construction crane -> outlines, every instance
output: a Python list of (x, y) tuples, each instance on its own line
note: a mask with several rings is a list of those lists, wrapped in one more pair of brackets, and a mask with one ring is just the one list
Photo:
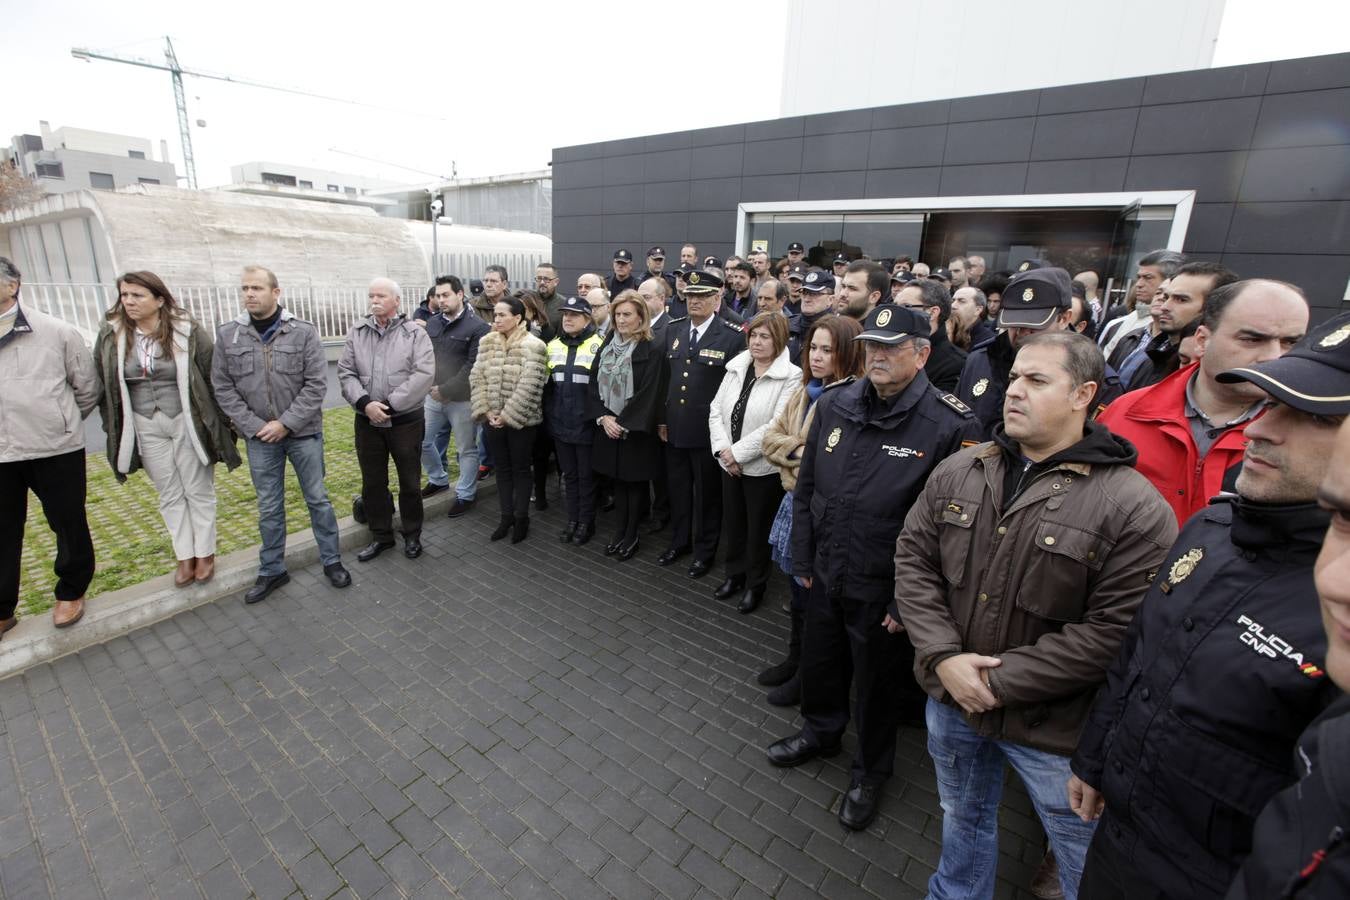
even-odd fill
[(445, 118), (415, 111), (396, 109), (334, 96), (240, 78), (224, 74), (183, 68), (178, 61), (170, 38), (165, 36), (165, 65), (138, 58), (126, 57), (79, 47), (71, 48), (72, 57), (85, 61), (102, 60), (171, 72), (171, 74), (187, 182), (190, 189), (198, 188), (183, 81), (183, 75), (222, 81), (240, 85), (300, 95), (323, 100), (444, 121)]

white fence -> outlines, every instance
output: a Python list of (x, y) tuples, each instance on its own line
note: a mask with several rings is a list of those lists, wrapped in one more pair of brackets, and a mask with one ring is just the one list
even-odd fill
[[(21, 289), (21, 301), (26, 307), (50, 314), (76, 326), (91, 346), (108, 310), (116, 300), (114, 287), (102, 284), (61, 284), (24, 282)], [(355, 319), (368, 313), (367, 288), (315, 288), (283, 289), (282, 304), (297, 316), (315, 324), (325, 339), (342, 339)], [(169, 289), (177, 301), (199, 322), (213, 326), (235, 318), (243, 309), (238, 286), (168, 285)], [(427, 287), (403, 285), (403, 311), (410, 314), (426, 294)]]

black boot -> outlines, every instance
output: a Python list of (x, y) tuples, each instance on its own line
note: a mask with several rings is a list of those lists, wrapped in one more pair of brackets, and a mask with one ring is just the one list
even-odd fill
[(506, 537), (512, 531), (514, 524), (515, 518), (503, 517), (496, 528), (490, 535), (490, 541), (497, 541)]
[(778, 664), (771, 666), (760, 672), (757, 678), (759, 684), (771, 687), (781, 685), (793, 677), (797, 670), (800, 657), (802, 626), (802, 614), (800, 610), (790, 609), (791, 628), (788, 646), (787, 658)]
[(768, 693), (766, 699), (771, 705), (785, 707), (795, 706), (801, 703), (801, 690), (800, 667), (791, 677), (791, 678)]
[(547, 511), (549, 504), (546, 496), (547, 470), (541, 472), (537, 470), (541, 467), (536, 467), (536, 471), (534, 479), (534, 502), (536, 511)]
[(564, 528), (559, 534), (559, 540), (564, 543), (572, 542), (574, 534), (578, 527), (578, 523), (574, 520), (567, 522)]
[(527, 537), (529, 528), (529, 517), (518, 517), (514, 521), (511, 533), (511, 543), (516, 544), (521, 542)]

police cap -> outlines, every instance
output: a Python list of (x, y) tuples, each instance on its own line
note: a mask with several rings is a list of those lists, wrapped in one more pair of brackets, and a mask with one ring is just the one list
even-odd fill
[(817, 293), (828, 292), (833, 293), (835, 289), (835, 278), (833, 274), (818, 268), (812, 267), (805, 272), (803, 288), (806, 292)]
[(652, 259), (659, 259), (664, 261), (665, 255), (664, 249), (658, 246), (652, 246), (647, 252), (647, 258)]
[(793, 242), (788, 245), (787, 252), (790, 253), (797, 252), (804, 253), (805, 249), (803, 244), (799, 242)]
[(634, 260), (631, 251), (622, 248), (615, 251), (613, 257), (613, 261), (622, 261), (630, 263)]
[(587, 301), (579, 297), (571, 296), (565, 299), (559, 308), (560, 313), (574, 313), (584, 315), (589, 319), (592, 315), (592, 311)]
[(723, 260), (714, 256), (708, 256), (703, 259), (702, 264), (703, 268), (723, 268)]
[(918, 279), (909, 270), (899, 270), (891, 275), (891, 283), (894, 284), (906, 285)]
[(795, 263), (790, 266), (787, 271), (786, 278), (790, 280), (804, 281), (808, 273), (808, 267), (801, 263)]
[(1015, 271), (1019, 273), (1036, 269), (1049, 268), (1053, 267), (1048, 261), (1038, 258), (1031, 258), (1022, 261), (1017, 267)]
[(1055, 267), (1029, 269), (1015, 274), (1009, 281), (1003, 292), (998, 323), (1000, 327), (1017, 327), (1031, 329), (1042, 329), (1048, 327), (1061, 310), (1070, 307), (1072, 302), (1071, 280), (1067, 270)]
[(717, 293), (723, 288), (724, 284), (723, 280), (717, 272), (707, 268), (690, 272), (686, 278), (686, 295), (695, 294), (695, 295)]
[(1284, 404), (1306, 413), (1331, 416), (1350, 414), (1350, 313), (1343, 313), (1315, 328), (1282, 357), (1223, 372), (1216, 379), (1222, 383), (1251, 382)]
[(846, 253), (840, 252), (833, 257), (833, 265), (846, 264), (850, 263), (852, 261)]
[(930, 333), (930, 319), (916, 310), (890, 303), (885, 303), (878, 306), (869, 313), (864, 322), (862, 332), (853, 339), (857, 341), (869, 341), (892, 345), (896, 345), (916, 337), (928, 337)]

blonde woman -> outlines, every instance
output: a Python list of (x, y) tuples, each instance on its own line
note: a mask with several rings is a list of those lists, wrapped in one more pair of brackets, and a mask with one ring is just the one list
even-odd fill
[(524, 540), (528, 533), (532, 451), (536, 431), (542, 420), (542, 398), (547, 379), (547, 352), (545, 343), (530, 332), (522, 301), (514, 297), (504, 296), (494, 304), (492, 330), (481, 338), (477, 357), (470, 375), (471, 402), (474, 419), (484, 425), (485, 441), (493, 459), (497, 476), (501, 519), (490, 540), (497, 541), (510, 534), (513, 544)]
[(96, 339), (94, 357), (103, 388), (100, 409), (107, 438), (107, 457), (119, 482), (142, 466), (159, 494), (159, 507), (178, 561), (173, 581), (178, 586), (207, 582), (213, 576), (216, 535), (216, 500), (214, 492), (214, 464), (224, 462), (230, 470), (241, 464), (233, 431), (215, 401), (210, 376), (213, 347), (210, 333), (182, 309), (159, 277), (150, 271), (124, 273), (117, 281), (118, 297)]

